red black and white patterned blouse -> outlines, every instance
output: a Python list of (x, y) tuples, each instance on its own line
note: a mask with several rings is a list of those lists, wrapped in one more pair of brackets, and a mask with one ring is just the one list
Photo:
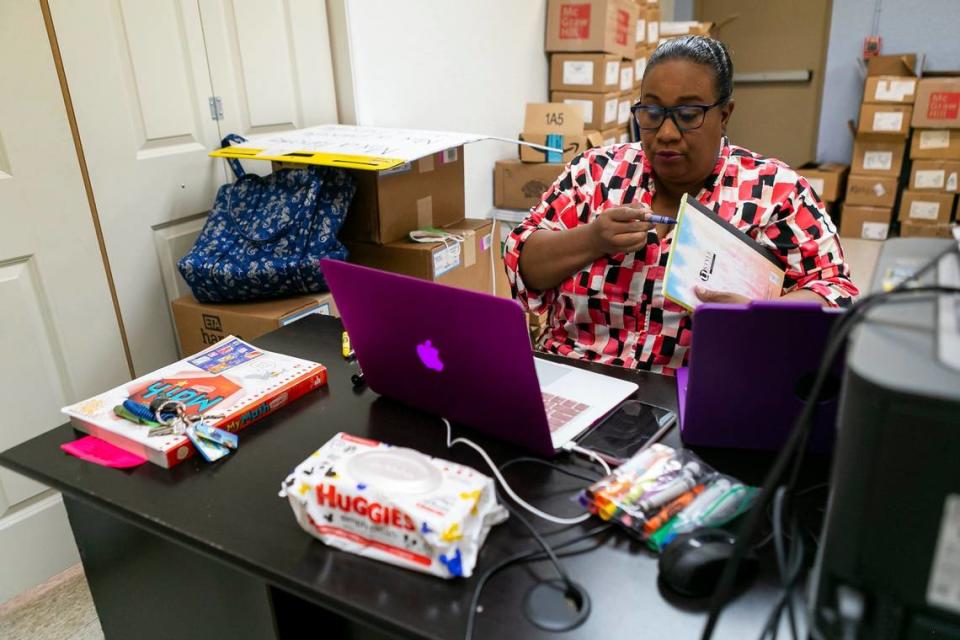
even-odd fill
[[(557, 231), (587, 224), (606, 209), (638, 202), (651, 207), (655, 188), (652, 169), (638, 142), (589, 150), (574, 159), (524, 221), (507, 237), (504, 260), (514, 295), (528, 311), (547, 316), (547, 329), (537, 346), (542, 350), (571, 357), (670, 374), (686, 364), (692, 329), (691, 313), (664, 298), (662, 287), (673, 231), (661, 238), (651, 229), (646, 247), (637, 253), (606, 255), (565, 280), (555, 289), (537, 292), (526, 287), (519, 273), (519, 256), (528, 237), (538, 230)], [(763, 157), (723, 141), (717, 164), (696, 199), (778, 256), (786, 271), (784, 294), (803, 287), (820, 295), (832, 306), (848, 306), (859, 292), (850, 279), (835, 227), (822, 202), (806, 180), (780, 161)]]

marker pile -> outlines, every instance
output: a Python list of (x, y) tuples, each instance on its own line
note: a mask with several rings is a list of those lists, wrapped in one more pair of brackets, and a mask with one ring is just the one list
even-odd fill
[(720, 527), (742, 514), (752, 505), (756, 490), (727, 475), (720, 474), (689, 451), (678, 451), (662, 444), (655, 444), (636, 454), (612, 473), (584, 490), (580, 500), (589, 511), (604, 520), (618, 523), (647, 543), (650, 548), (659, 551), (678, 535), (700, 527)]

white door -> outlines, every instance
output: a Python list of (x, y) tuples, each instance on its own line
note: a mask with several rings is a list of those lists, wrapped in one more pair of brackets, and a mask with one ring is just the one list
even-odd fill
[[(121, 338), (51, 51), (38, 1), (34, 0), (3, 0), (0, 4), (0, 262), (0, 406), (4, 407), (0, 428), (0, 450), (7, 449), (65, 422), (58, 408), (130, 379)], [(0, 603), (79, 561), (59, 494), (12, 472), (0, 468)]]
[[(206, 155), (227, 132), (246, 134), (337, 121), (324, 3), (315, 0), (49, 0), (96, 199), (136, 374), (148, 372), (178, 358), (168, 301), (188, 291), (175, 270), (175, 261), (192, 245), (219, 186), (227, 179), (225, 164)], [(211, 117), (210, 98), (218, 95), (225, 119), (218, 121)], [(259, 163), (259, 173), (269, 171), (269, 163)]]
[[(177, 359), (173, 326), (157, 246), (186, 234), (188, 248), (197, 230), (196, 216), (207, 211), (218, 187), (225, 179), (223, 164), (208, 157), (208, 150), (219, 145), (219, 131), (209, 108), (211, 89), (197, 0), (49, 0), (74, 108), (136, 374), (144, 374)], [(168, 288), (178, 285), (169, 280), (173, 268), (167, 264)], [(181, 222), (190, 230), (177, 231)]]

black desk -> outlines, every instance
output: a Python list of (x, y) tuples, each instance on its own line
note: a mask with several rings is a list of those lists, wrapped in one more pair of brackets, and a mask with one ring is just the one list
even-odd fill
[[(61, 452), (58, 445), (79, 435), (66, 424), (1, 454), (0, 464), (62, 492), (106, 638), (267, 638), (279, 636), (346, 638), (393, 636), (439, 639), (461, 638), (476, 577), (499, 559), (536, 546), (520, 523), (510, 521), (492, 530), (472, 579), (447, 581), (368, 560), (326, 547), (298, 528), (287, 500), (277, 497), (281, 482), (291, 470), (338, 431), (378, 439), (487, 470), (475, 452), (461, 445), (447, 451), (442, 421), (370, 392), (355, 393), (348, 378), (353, 370), (340, 356), (340, 323), (332, 318), (310, 317), (255, 341), (261, 347), (322, 362), (329, 368), (330, 384), (243, 431), (239, 453), (214, 466), (195, 458), (169, 470), (148, 464), (129, 471), (112, 470), (81, 461)], [(704, 603), (675, 598), (658, 585), (656, 557), (618, 531), (594, 550), (565, 560), (571, 576), (588, 589), (594, 609), (583, 626), (563, 636), (570, 638), (698, 638), (705, 618)], [(549, 636), (527, 622), (522, 613), (523, 596), (537, 577), (555, 577), (549, 564), (538, 563), (512, 568), (492, 579), (485, 590), (475, 638), (536, 638)], [(767, 561), (756, 584), (727, 608), (715, 638), (756, 638), (777, 593), (773, 565)], [(518, 465), (508, 470), (514, 486), (538, 506), (562, 516), (578, 512), (570, 497), (581, 482), (537, 465)], [(677, 406), (673, 379), (633, 371), (603, 369), (639, 383), (638, 397), (670, 407)], [(727, 460), (706, 459), (749, 482), (757, 482), (770, 457), (728, 454)], [(472, 433), (498, 464), (521, 453)], [(553, 538), (558, 541), (597, 524), (590, 521)], [(561, 459), (565, 463), (588, 468), (581, 460)], [(676, 429), (666, 442), (678, 447)], [(557, 527), (538, 521), (543, 531)]]

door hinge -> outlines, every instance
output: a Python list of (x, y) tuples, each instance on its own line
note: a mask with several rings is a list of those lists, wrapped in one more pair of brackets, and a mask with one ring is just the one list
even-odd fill
[(220, 96), (213, 96), (208, 99), (210, 109), (211, 119), (215, 121), (222, 120), (224, 116), (222, 100)]

